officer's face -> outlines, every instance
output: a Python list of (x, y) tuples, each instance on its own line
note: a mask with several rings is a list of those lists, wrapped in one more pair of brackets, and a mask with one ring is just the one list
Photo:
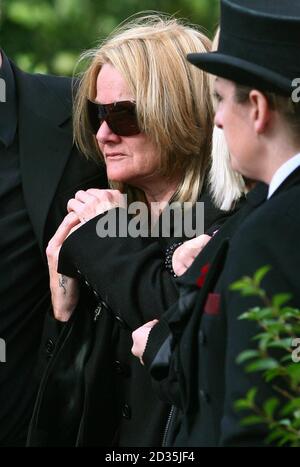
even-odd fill
[(243, 103), (238, 103), (235, 97), (235, 86), (233, 82), (218, 77), (215, 81), (215, 95), (217, 103), (215, 118), (215, 125), (223, 130), (228, 146), (232, 168), (246, 177), (257, 179), (257, 162), (259, 162), (255, 149), (253, 129), (251, 117), (251, 110), (250, 106), (247, 102)]

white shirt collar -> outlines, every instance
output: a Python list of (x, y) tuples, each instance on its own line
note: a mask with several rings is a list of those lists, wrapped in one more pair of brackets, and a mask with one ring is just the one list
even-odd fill
[(276, 171), (271, 180), (269, 187), (268, 195), (267, 199), (269, 199), (279, 187), (288, 177), (291, 173), (295, 171), (300, 165), (300, 153), (298, 153), (287, 161)]

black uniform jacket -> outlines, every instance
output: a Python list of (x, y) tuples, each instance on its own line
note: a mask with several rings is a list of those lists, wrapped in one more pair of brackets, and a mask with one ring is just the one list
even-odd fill
[(261, 331), (253, 322), (237, 319), (240, 315), (251, 307), (264, 305), (257, 297), (243, 297), (238, 293), (229, 290), (229, 285), (244, 276), (252, 276), (262, 266), (268, 265), (272, 268), (261, 283), (269, 298), (278, 293), (291, 293), (293, 297), (290, 304), (300, 308), (300, 292), (297, 273), (300, 257), (298, 245), (300, 230), (299, 198), (300, 194), (300, 168), (286, 179), (269, 200), (263, 201), (264, 195), (260, 186), (250, 194), (247, 205), (228, 222), (211, 241), (186, 274), (179, 279), (182, 292), (181, 304), (177, 309), (170, 310), (158, 329), (153, 328), (143, 357), (154, 379), (159, 382), (158, 389), (162, 398), (174, 404), (178, 408), (168, 440), (169, 444), (183, 446), (244, 446), (263, 445), (267, 433), (265, 426), (258, 425), (243, 427), (240, 420), (250, 413), (234, 410), (234, 402), (244, 397), (250, 388), (258, 387), (258, 403), (275, 395), (272, 385), (265, 383), (260, 372), (246, 373), (244, 367), (236, 363), (236, 358), (244, 350), (256, 347), (252, 338)]

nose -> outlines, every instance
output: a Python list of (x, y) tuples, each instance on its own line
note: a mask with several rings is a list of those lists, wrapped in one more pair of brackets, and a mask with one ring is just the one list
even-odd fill
[(101, 144), (105, 144), (108, 142), (117, 142), (120, 140), (120, 136), (116, 135), (110, 128), (106, 122), (104, 120), (100, 126), (96, 135), (97, 142)]
[(223, 129), (222, 119), (221, 117), (221, 113), (217, 110), (215, 114), (214, 121), (215, 127), (216, 125), (219, 129)]

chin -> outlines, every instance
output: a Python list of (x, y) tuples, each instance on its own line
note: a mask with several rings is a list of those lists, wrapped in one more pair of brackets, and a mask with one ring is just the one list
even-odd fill
[(107, 176), (110, 181), (122, 183), (129, 183), (130, 179), (123, 173), (115, 171), (109, 171), (108, 169), (107, 174)]

